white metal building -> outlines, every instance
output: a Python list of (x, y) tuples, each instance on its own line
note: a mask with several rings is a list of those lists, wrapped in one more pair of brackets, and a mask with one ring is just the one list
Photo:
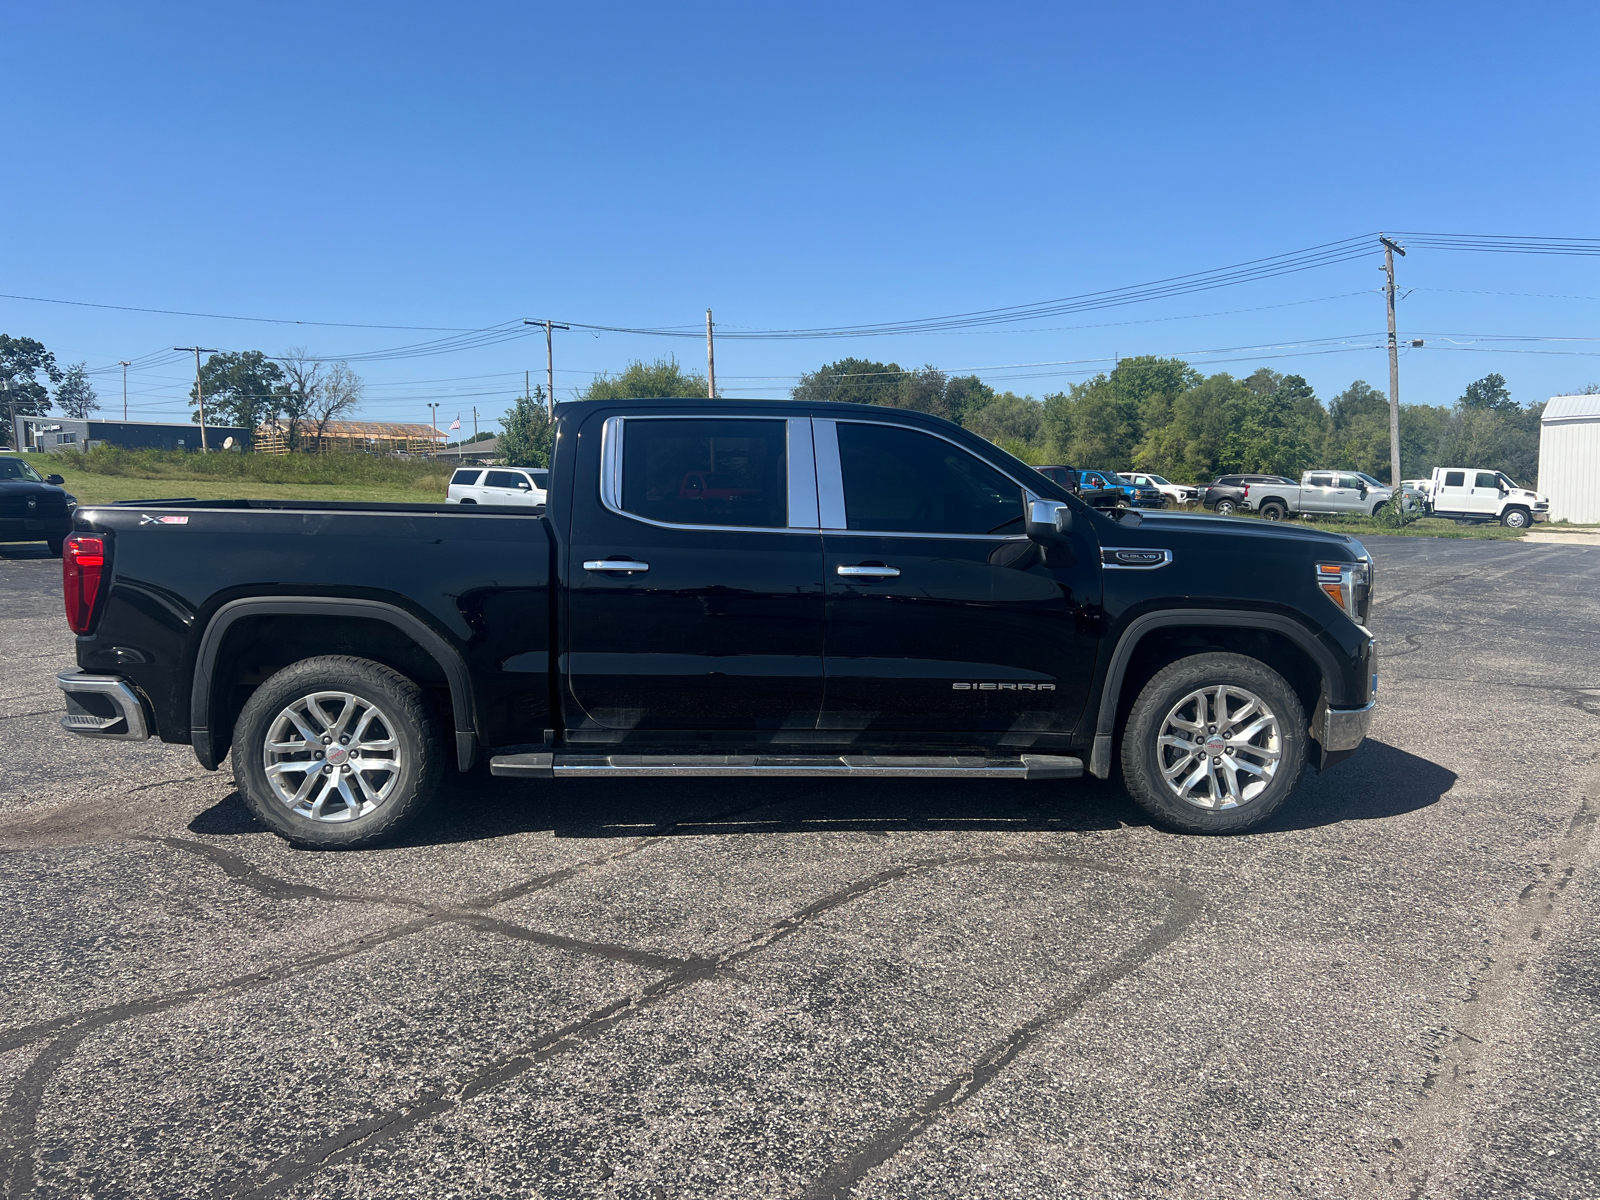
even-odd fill
[(1600, 523), (1600, 395), (1553, 396), (1546, 406), (1541, 421), (1538, 490), (1550, 499), (1550, 521), (1566, 520), (1576, 523)]

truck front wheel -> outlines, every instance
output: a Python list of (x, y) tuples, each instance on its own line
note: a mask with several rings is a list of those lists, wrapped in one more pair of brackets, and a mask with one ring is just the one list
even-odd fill
[(1531, 524), (1531, 516), (1527, 510), (1520, 508), (1507, 509), (1501, 519), (1503, 526), (1512, 529), (1525, 529)]
[(299, 661), (273, 675), (251, 695), (240, 715), (233, 740), (233, 767), (248, 807), (262, 823), (297, 846), (322, 849), (366, 847), (390, 837), (415, 820), (438, 791), (444, 753), (420, 688), (413, 681), (374, 661), (344, 656), (323, 656)]
[(1297, 785), (1305, 767), (1309, 739), (1304, 711), (1294, 691), (1279, 674), (1258, 660), (1238, 654), (1215, 652), (1184, 657), (1162, 669), (1143, 687), (1126, 721), (1121, 749), (1124, 784), (1132, 798), (1160, 824), (1182, 832), (1212, 834), (1241, 833), (1262, 824), (1280, 808)]

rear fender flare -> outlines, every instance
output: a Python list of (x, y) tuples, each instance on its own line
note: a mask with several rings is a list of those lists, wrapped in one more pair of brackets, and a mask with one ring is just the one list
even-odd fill
[(1108, 664), (1101, 695), (1089, 765), (1089, 773), (1102, 780), (1110, 775), (1113, 758), (1113, 742), (1120, 699), (1127, 668), (1141, 639), (1154, 630), (1178, 626), (1248, 628), (1265, 630), (1283, 635), (1308, 654), (1321, 673), (1325, 692), (1331, 694), (1340, 676), (1340, 667), (1334, 655), (1301, 624), (1283, 615), (1242, 610), (1204, 609), (1171, 609), (1146, 614), (1131, 621), (1119, 638)]
[(475, 705), (470, 672), (463, 657), (442, 636), (416, 616), (396, 605), (365, 599), (316, 597), (259, 597), (236, 600), (221, 606), (208, 623), (197, 650), (190, 698), (192, 743), (197, 759), (208, 771), (217, 769), (221, 756), (212, 728), (213, 706), (212, 687), (217, 657), (229, 628), (242, 618), (261, 615), (295, 614), (299, 615), (360, 617), (384, 621), (407, 635), (439, 664), (449, 684), (454, 722), (458, 771), (469, 771), (477, 757)]

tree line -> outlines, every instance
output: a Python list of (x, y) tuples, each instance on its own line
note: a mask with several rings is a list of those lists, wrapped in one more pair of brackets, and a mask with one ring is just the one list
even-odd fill
[[(918, 410), (950, 419), (1032, 464), (1059, 463), (1085, 468), (1148, 471), (1179, 482), (1201, 482), (1229, 473), (1269, 473), (1296, 477), (1313, 467), (1360, 470), (1387, 482), (1391, 467), (1387, 395), (1358, 379), (1325, 404), (1303, 377), (1262, 368), (1241, 379), (1224, 372), (1207, 376), (1181, 359), (1144, 356), (1121, 360), (1114, 369), (1039, 399), (994, 390), (975, 376), (951, 376), (931, 366), (907, 370), (897, 364), (846, 358), (803, 375), (791, 394), (798, 400), (855, 402)], [(1501, 471), (1530, 486), (1537, 477), (1541, 403), (1518, 405), (1501, 374), (1491, 374), (1471, 384), (1451, 406), (1405, 404), (1399, 408), (1402, 478), (1424, 477), (1440, 465), (1472, 465)]]

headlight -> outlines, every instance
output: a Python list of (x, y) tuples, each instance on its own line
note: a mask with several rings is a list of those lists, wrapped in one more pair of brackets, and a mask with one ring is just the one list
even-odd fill
[(1370, 609), (1372, 573), (1370, 562), (1346, 562), (1342, 563), (1318, 563), (1315, 568), (1317, 587), (1354, 621), (1364, 625)]

